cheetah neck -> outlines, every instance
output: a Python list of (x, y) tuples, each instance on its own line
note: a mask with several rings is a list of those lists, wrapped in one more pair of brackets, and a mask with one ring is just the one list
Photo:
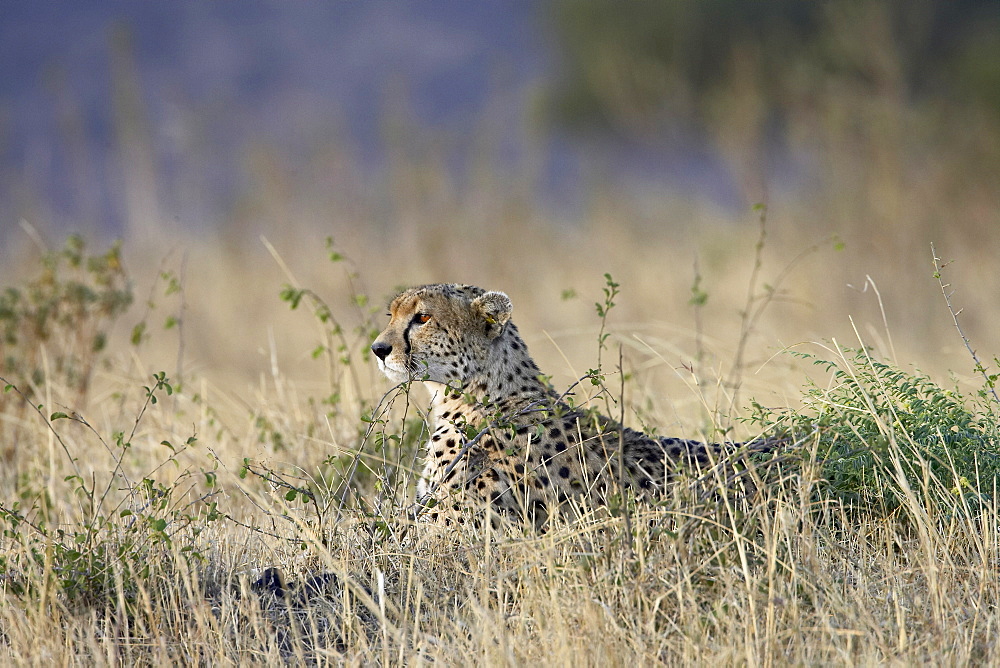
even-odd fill
[(455, 410), (471, 411), (481, 417), (499, 410), (506, 414), (511, 414), (529, 405), (550, 405), (558, 401), (557, 395), (540, 379), (541, 372), (529, 353), (514, 324), (509, 324), (501, 335), (494, 340), (484, 362), (470, 369), (463, 383), (459, 386), (434, 383), (432, 389), (432, 412), (436, 417), (446, 412), (453, 414)]

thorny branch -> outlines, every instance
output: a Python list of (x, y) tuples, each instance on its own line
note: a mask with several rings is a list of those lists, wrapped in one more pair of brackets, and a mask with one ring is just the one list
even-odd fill
[(933, 275), (937, 279), (948, 309), (953, 319), (954, 324), (973, 360), (975, 365), (975, 370), (981, 374), (986, 382), (986, 386), (996, 402), (1000, 404), (1000, 399), (995, 388), (996, 379), (987, 375), (985, 367), (972, 347), (969, 338), (965, 335), (958, 318), (963, 309), (955, 310), (950, 298), (954, 291), (948, 292), (949, 284), (944, 283), (942, 273), (944, 268), (948, 263), (943, 263), (937, 255), (933, 242), (931, 245), (933, 265), (935, 270)]

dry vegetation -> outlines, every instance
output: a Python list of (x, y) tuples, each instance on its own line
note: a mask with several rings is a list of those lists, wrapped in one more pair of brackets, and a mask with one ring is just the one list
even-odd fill
[[(804, 196), (774, 194), (769, 210), (726, 214), (671, 193), (615, 193), (595, 174), (586, 206), (571, 220), (555, 220), (534, 202), (533, 165), (498, 165), (476, 152), (467, 175), (454, 180), (433, 142), (406, 144), (421, 133), (397, 128), (389, 178), (365, 184), (341, 145), (318, 146), (309, 170), (284, 170), (280, 150), (259, 147), (242, 166), (249, 194), (231, 216), (200, 236), (171, 227), (164, 216), (133, 218), (120, 254), (91, 239), (87, 248), (8, 231), (0, 279), (22, 297), (0, 302), (0, 373), (7, 388), (0, 401), (0, 663), (52, 665), (322, 663), (492, 665), (999, 663), (1000, 569), (997, 403), (989, 385), (996, 350), (980, 350), (985, 374), (975, 369), (934, 281), (930, 243), (959, 262), (946, 267), (967, 335), (984, 346), (996, 345), (998, 218), (990, 173), (960, 169), (965, 144), (928, 162), (905, 139), (918, 121), (890, 99), (873, 95), (856, 100), (874, 130), (861, 138), (820, 116), (797, 128), (829, 177)], [(625, 401), (629, 424), (685, 436), (746, 438), (765, 430), (792, 435), (798, 453), (774, 471), (751, 507), (720, 506), (685, 494), (615, 516), (585, 509), (541, 534), (403, 525), (396, 514), (411, 496), (423, 390), (389, 393), (365, 352), (397, 285), (461, 280), (510, 293), (519, 328), (556, 387), (567, 388), (596, 364), (599, 332), (609, 327), (604, 401)], [(623, 286), (605, 322), (595, 314), (607, 271)], [(836, 116), (841, 90), (816, 104)], [(977, 126), (967, 134), (990, 145), (992, 130)], [(624, 360), (625, 388), (615, 366), (620, 346)], [(833, 362), (830, 370), (789, 350)]]
[[(381, 318), (381, 297), (363, 297), (364, 280), (388, 287), (401, 276), (437, 278), (442, 269), (390, 269), (398, 251), (385, 251), (386, 264), (359, 270), (329, 249), (333, 262), (316, 251), (273, 251), (272, 266), (303, 274), (318, 294), (280, 287), (298, 283), (263, 264), (253, 273), (217, 246), (220, 262), (209, 267), (198, 245), (166, 256), (148, 295), (123, 316), (109, 310), (110, 296), (122, 288), (120, 256), (73, 246), (12, 283), (27, 297), (47, 285), (89, 285), (88, 306), (69, 309), (82, 290), (49, 291), (62, 323), (48, 337), (36, 311), (22, 310), (16, 346), (9, 341), (4, 353), (34, 365), (34, 374), (5, 362), (3, 438), (0, 650), (5, 661), (24, 663), (214, 663), (298, 662), (499, 664), (766, 663), (983, 662), (997, 661), (1000, 525), (995, 491), (996, 419), (989, 393), (962, 399), (911, 373), (879, 366), (880, 354), (851, 356), (829, 345), (812, 346), (842, 377), (813, 373), (822, 387), (800, 388), (810, 362), (785, 353), (757, 368), (779, 345), (760, 343), (766, 317), (751, 322), (756, 309), (792, 308), (772, 302), (788, 289), (763, 287), (768, 264), (754, 274), (754, 243), (731, 271), (751, 284), (744, 318), (734, 306), (724, 333), (707, 304), (676, 308), (690, 329), (666, 325), (670, 302), (688, 298), (625, 287), (607, 318), (626, 360), (625, 398), (634, 423), (690, 434), (735, 426), (737, 437), (766, 428), (795, 435), (804, 456), (789, 461), (750, 508), (721, 507), (680, 494), (658, 507), (632, 507), (627, 517), (584, 511), (539, 536), (515, 530), (439, 532), (432, 526), (406, 527), (394, 518), (410, 492), (422, 390), (387, 397), (363, 351)], [(603, 296), (590, 286), (603, 238), (568, 240), (587, 262), (549, 265), (523, 284), (528, 268), (514, 261), (506, 281), (487, 266), (476, 271), (458, 243), (439, 247), (460, 265), (455, 274), (512, 291), (521, 324), (548, 367), (570, 380), (594, 364), (601, 321), (589, 305)], [(87, 357), (71, 332), (100, 336), (107, 328), (109, 346)], [(55, 363), (74, 355), (93, 367), (82, 384), (81, 367)], [(612, 397), (621, 391), (609, 354), (604, 357)], [(614, 252), (653, 253), (618, 239)], [(557, 321), (548, 337), (532, 321)], [(579, 296), (561, 302), (560, 293), (573, 285)], [(501, 248), (500, 239), (486, 239), (476, 247)], [(896, 335), (897, 352), (916, 343)], [(525, 236), (548, 234), (542, 229), (518, 227)], [(747, 409), (751, 395), (769, 408)], [(702, 263), (703, 289), (714, 274)], [(733, 422), (757, 411), (757, 423)]]

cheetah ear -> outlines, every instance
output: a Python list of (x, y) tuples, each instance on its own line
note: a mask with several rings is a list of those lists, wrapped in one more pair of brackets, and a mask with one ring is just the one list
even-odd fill
[(497, 291), (489, 291), (478, 297), (471, 302), (472, 311), (482, 317), (490, 326), (487, 331), (495, 336), (500, 334), (510, 319), (513, 306), (511, 300), (505, 293)]

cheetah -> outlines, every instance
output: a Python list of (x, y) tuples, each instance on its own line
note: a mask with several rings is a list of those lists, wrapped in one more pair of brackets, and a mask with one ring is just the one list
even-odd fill
[(408, 289), (391, 300), (390, 321), (371, 346), (380, 370), (394, 383), (422, 381), (432, 394), (429, 418), (431, 433), (417, 490), (417, 509), (431, 508), (433, 518), (441, 508), (459, 510), (466, 506), (488, 507), (497, 517), (520, 518), (542, 527), (554, 508), (585, 495), (602, 503), (622, 486), (639, 496), (652, 496), (664, 489), (680, 470), (701, 470), (725, 458), (727, 447), (678, 438), (655, 437), (623, 426), (597, 412), (574, 407), (549, 386), (511, 319), (513, 304), (505, 293), (462, 284), (433, 284)]

